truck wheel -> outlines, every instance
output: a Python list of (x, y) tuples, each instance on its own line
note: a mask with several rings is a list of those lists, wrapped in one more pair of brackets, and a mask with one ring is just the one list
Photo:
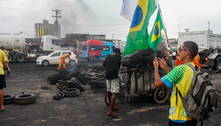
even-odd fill
[(158, 104), (163, 104), (167, 102), (169, 98), (170, 94), (170, 92), (169, 88), (168, 88), (164, 86), (165, 87), (159, 87), (155, 89), (154, 94), (154, 101)]
[(12, 62), (13, 60), (13, 55), (11, 54), (9, 54), (8, 57), (9, 62)]
[(25, 59), (25, 55), (21, 53), (17, 53), (15, 56), (16, 61), (19, 62), (23, 62)]
[(221, 70), (221, 57), (218, 57), (216, 60), (216, 64), (215, 68), (218, 70)]
[(45, 61), (42, 61), (42, 65), (45, 67), (49, 65), (49, 62), (47, 60), (43, 60)]

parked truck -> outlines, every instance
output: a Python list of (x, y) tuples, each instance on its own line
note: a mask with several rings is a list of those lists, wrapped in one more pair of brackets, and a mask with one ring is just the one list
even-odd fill
[(27, 55), (26, 53), (25, 55), (25, 49), (26, 45), (25, 38), (23, 36), (19, 35), (0, 35), (0, 47), (4, 47), (8, 52), (8, 57), (9, 61), (13, 61), (22, 62), (26, 59)]
[(74, 49), (72, 45), (69, 43), (71, 42), (69, 42), (64, 39), (59, 39), (58, 37), (49, 35), (46, 35), (42, 37), (41, 40), (40, 49), (43, 51), (40, 53), (46, 54), (50, 53), (54, 51), (68, 50), (72, 50)]

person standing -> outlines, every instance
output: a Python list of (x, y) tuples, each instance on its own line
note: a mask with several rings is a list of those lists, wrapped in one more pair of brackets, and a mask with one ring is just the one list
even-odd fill
[(6, 55), (4, 51), (1, 49), (0, 52), (0, 111), (4, 110), (4, 95), (3, 88), (7, 87), (6, 86), (6, 84), (4, 72), (4, 67), (5, 69), (8, 65), (7, 62), (8, 64), (8, 60)]
[(118, 74), (120, 67), (121, 58), (120, 54), (120, 50), (118, 48), (114, 48), (114, 53), (112, 54), (107, 55), (107, 56), (103, 64), (104, 68), (105, 66), (106, 74), (106, 84), (109, 100), (110, 98), (109, 112), (108, 110), (107, 115), (113, 117), (117, 117), (115, 113), (113, 111), (117, 109), (116, 102), (116, 97), (117, 93), (119, 93), (120, 88)]
[[(164, 59), (155, 58), (153, 62), (154, 66), (154, 83), (156, 87), (165, 86), (169, 87), (167, 88), (172, 88), (171, 98), (170, 99), (169, 120), (168, 126), (196, 126), (197, 124), (197, 120), (193, 119), (189, 116), (187, 111), (185, 109), (181, 98), (178, 94), (178, 90), (183, 95), (181, 96), (185, 96), (190, 89), (191, 91), (192, 79), (194, 75), (194, 72), (190, 66), (187, 64), (191, 64), (195, 66), (194, 62), (194, 57), (197, 55), (198, 51), (198, 46), (195, 42), (189, 41), (185, 41), (179, 50), (179, 55), (178, 53), (179, 59), (184, 63), (180, 65), (179, 65), (171, 70), (171, 72), (166, 63)], [(159, 74), (159, 66), (168, 73), (165, 76), (161, 78)]]

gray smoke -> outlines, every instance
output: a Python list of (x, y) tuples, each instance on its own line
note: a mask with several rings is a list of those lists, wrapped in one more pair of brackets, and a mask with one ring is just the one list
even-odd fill
[(86, 0), (50, 0), (51, 3), (47, 3), (54, 9), (58, 9), (62, 10), (61, 14), (62, 18), (60, 20), (61, 25), (63, 34), (68, 33), (80, 33), (78, 32), (84, 33), (82, 32), (86, 33), (91, 29), (86, 28), (88, 27), (76, 25), (79, 24), (95, 24), (99, 17), (95, 14), (85, 1)]

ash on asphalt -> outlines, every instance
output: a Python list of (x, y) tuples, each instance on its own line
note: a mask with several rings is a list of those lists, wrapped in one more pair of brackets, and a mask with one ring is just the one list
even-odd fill
[[(16, 105), (14, 104), (5, 106), (6, 110), (0, 113), (0, 125), (3, 126), (58, 126), (120, 126), (128, 125), (129, 126), (139, 126), (143, 125), (150, 126), (158, 126), (167, 125), (168, 117), (168, 105), (157, 105), (151, 101), (151, 97), (134, 98), (134, 103), (130, 104), (126, 104), (120, 101), (118, 105), (119, 109), (117, 113), (119, 117), (118, 119), (114, 119), (107, 117), (106, 113), (108, 109), (104, 102), (104, 98), (105, 88), (97, 89), (87, 85), (87, 90), (81, 93), (80, 97), (66, 98), (62, 99), (58, 101), (53, 100), (52, 96), (56, 94), (57, 92), (55, 85), (49, 85), (46, 80), (48, 76), (56, 72), (56, 66), (44, 67), (37, 67), (34, 62), (28, 62), (24, 63), (15, 63), (11, 64), (12, 73), (7, 78), (7, 87), (5, 90), (6, 93), (14, 94), (18, 94), (22, 92), (29, 93), (33, 93), (37, 94), (37, 103), (30, 105)], [(220, 114), (221, 110), (217, 109), (207, 126), (214, 126), (220, 125)]]

